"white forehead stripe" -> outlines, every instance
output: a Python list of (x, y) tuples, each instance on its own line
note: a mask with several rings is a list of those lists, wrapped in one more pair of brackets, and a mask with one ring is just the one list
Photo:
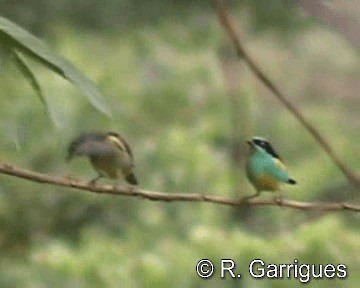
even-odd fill
[(268, 140), (264, 138), (256, 136), (252, 138), (252, 141), (258, 140), (261, 141), (268, 142)]

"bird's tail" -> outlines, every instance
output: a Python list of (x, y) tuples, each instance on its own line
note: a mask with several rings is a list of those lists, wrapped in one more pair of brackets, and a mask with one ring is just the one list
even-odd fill
[(298, 184), (296, 183), (298, 182), (293, 179), (289, 178), (287, 182), (289, 184), (293, 185)]
[(132, 172), (126, 176), (125, 179), (128, 183), (134, 185), (138, 185), (138, 181), (134, 173)]

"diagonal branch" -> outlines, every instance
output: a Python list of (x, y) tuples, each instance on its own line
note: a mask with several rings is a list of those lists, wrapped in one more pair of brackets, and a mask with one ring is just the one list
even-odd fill
[[(347, 13), (342, 11), (338, 9), (331, 9), (324, 0), (319, 0), (310, 1), (306, 0), (294, 0), (295, 4), (303, 8), (306, 12), (312, 16), (320, 19), (328, 25), (355, 46), (360, 47), (360, 36), (359, 32), (360, 28), (360, 23), (359, 19), (356, 19), (356, 9), (353, 18)], [(342, 6), (340, 2), (339, 4), (340, 8)], [(347, 4), (343, 4), (344, 7)], [(355, 9), (355, 4), (353, 4)]]
[(347, 178), (352, 183), (359, 187), (360, 185), (360, 174), (353, 171), (345, 164), (335, 152), (330, 145), (315, 127), (304, 116), (296, 106), (292, 104), (277, 86), (255, 63), (244, 48), (239, 37), (236, 33), (234, 22), (230, 18), (227, 7), (224, 0), (215, 0), (215, 3), (219, 20), (224, 28), (230, 39), (233, 43), (237, 54), (240, 60), (244, 60), (251, 70), (256, 76), (278, 99), (299, 121), (305, 128), (315, 139), (326, 152), (337, 166)]
[(343, 211), (347, 210), (356, 212), (360, 212), (360, 205), (356, 205), (343, 202), (334, 202), (336, 203), (324, 202), (315, 203), (307, 202), (303, 202), (281, 199), (253, 199), (247, 200), (226, 198), (213, 195), (182, 193), (170, 193), (150, 191), (141, 189), (131, 186), (124, 186), (114, 187), (110, 185), (92, 185), (87, 182), (74, 179), (48, 175), (19, 168), (6, 164), (0, 164), (0, 173), (40, 183), (72, 188), (94, 193), (136, 197), (154, 201), (175, 202), (205, 202), (224, 205), (241, 207), (254, 206), (272, 206), (287, 207), (300, 210), (309, 211)]

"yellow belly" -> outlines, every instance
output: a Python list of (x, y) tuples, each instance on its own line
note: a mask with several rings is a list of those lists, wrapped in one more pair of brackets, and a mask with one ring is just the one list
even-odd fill
[(267, 175), (263, 174), (265, 175), (261, 175), (257, 180), (256, 186), (259, 191), (275, 191), (279, 189), (279, 182), (271, 176)]
[(93, 166), (98, 172), (100, 174), (103, 176), (108, 178), (117, 179), (121, 177), (121, 171), (114, 162), (110, 159), (103, 159), (100, 158), (96, 159), (92, 159), (91, 162)]

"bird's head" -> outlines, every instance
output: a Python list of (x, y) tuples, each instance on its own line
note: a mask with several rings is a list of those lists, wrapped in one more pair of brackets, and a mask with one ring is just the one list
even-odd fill
[(254, 149), (261, 150), (259, 149), (263, 150), (268, 153), (274, 157), (278, 159), (280, 159), (279, 155), (277, 154), (271, 145), (269, 141), (264, 138), (256, 136), (246, 142)]

